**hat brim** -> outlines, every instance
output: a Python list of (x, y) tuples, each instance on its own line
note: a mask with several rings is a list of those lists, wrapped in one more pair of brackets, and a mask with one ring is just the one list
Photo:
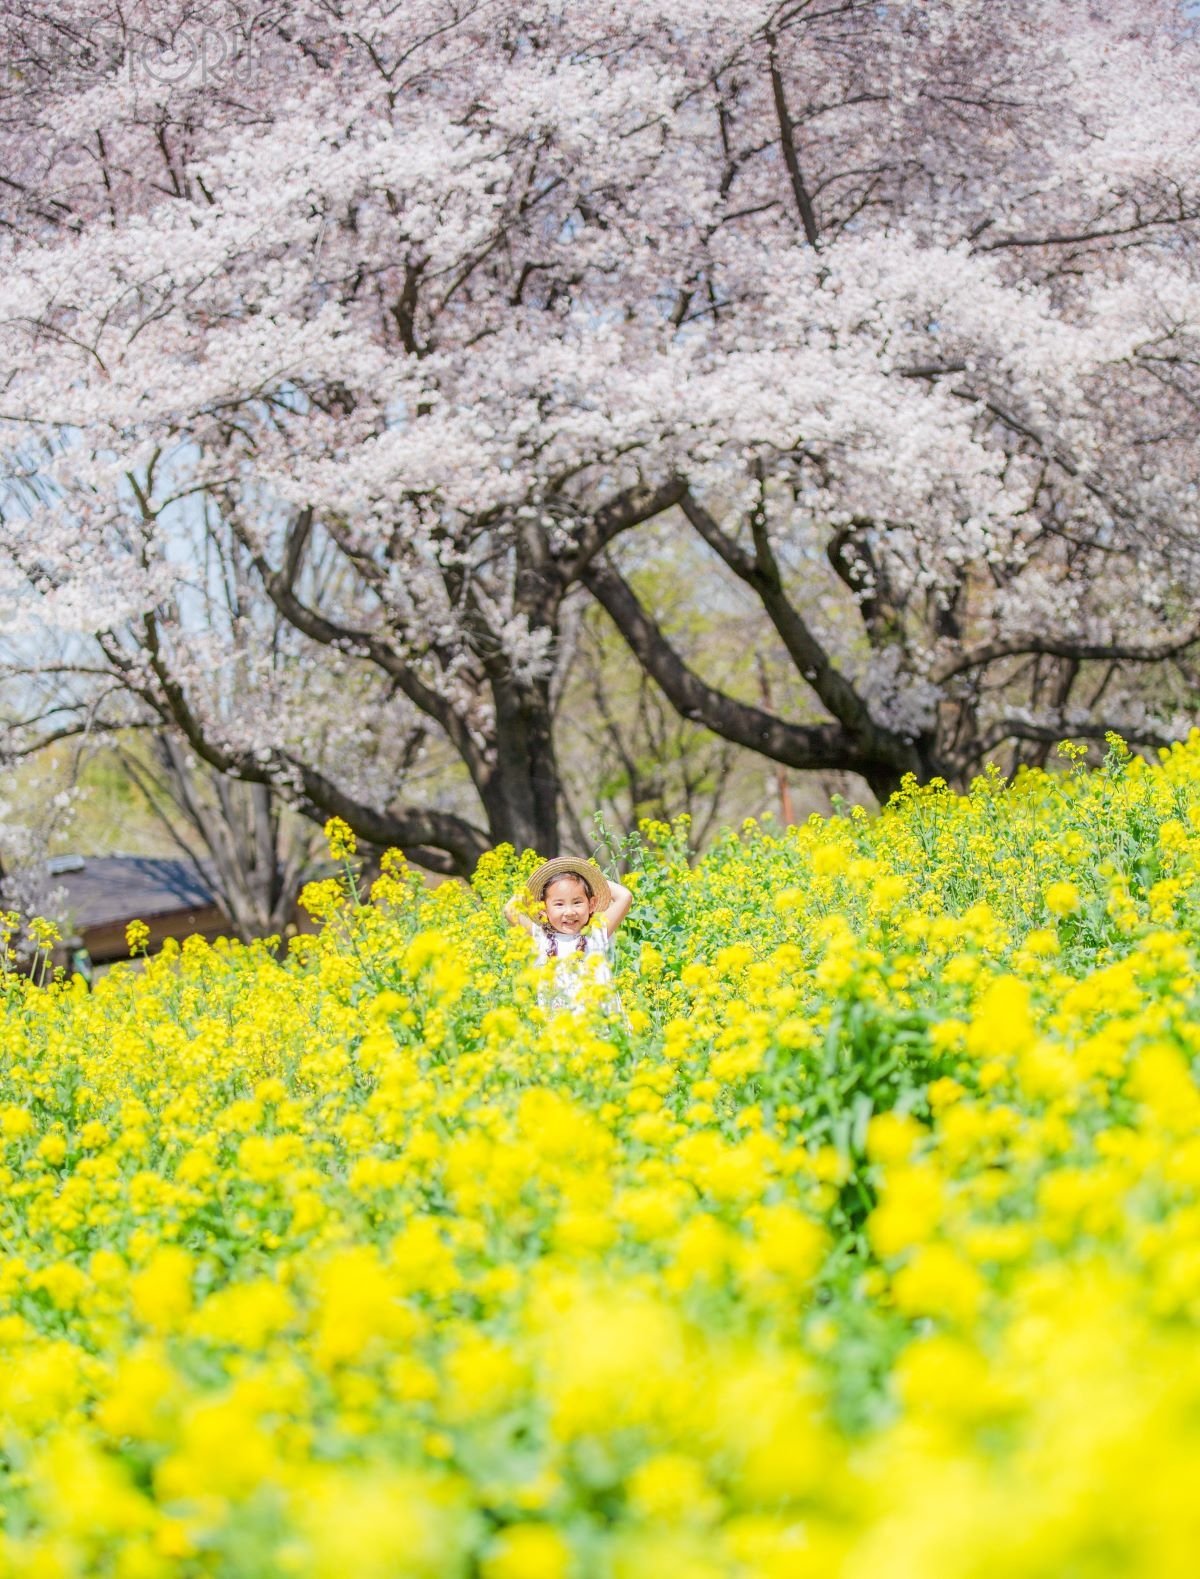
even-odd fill
[(595, 902), (595, 911), (605, 912), (612, 904), (612, 894), (608, 881), (595, 863), (586, 859), (568, 856), (561, 856), (546, 862), (534, 871), (527, 880), (526, 886), (534, 901), (542, 901), (546, 886), (559, 876), (570, 874), (584, 878), (590, 886)]

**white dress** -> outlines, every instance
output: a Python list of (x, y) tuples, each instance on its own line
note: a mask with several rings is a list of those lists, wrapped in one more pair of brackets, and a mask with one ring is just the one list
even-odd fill
[[(581, 934), (562, 933), (543, 926), (536, 927), (533, 934), (537, 950), (537, 963), (542, 966), (553, 960), (554, 976), (539, 988), (539, 1002), (546, 1009), (568, 1008), (583, 1013), (590, 1001), (596, 1004), (596, 997), (585, 989), (591, 984), (612, 985), (613, 977), (611, 966), (612, 941), (602, 917)], [(620, 1002), (615, 992), (606, 992), (597, 1005), (606, 1013), (620, 1013)], [(584, 949), (578, 947), (582, 938)]]

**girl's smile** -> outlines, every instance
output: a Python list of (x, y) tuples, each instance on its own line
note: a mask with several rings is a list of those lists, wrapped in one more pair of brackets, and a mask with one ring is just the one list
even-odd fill
[(543, 896), (548, 922), (557, 931), (568, 934), (578, 934), (591, 918), (594, 901), (580, 880), (564, 877), (549, 885)]

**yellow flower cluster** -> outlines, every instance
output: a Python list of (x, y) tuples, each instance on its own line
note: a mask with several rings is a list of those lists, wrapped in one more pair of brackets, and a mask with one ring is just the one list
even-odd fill
[(750, 825), (690, 865), (672, 829), (648, 829), (618, 963), (625, 1018), (544, 1011), (525, 933), (503, 927), (500, 907), (535, 859), (502, 849), (485, 858), (473, 883), (428, 889), (393, 855), (365, 905), (348, 886), (319, 885), (324, 930), (290, 951), (192, 941), (84, 987), (0, 981), (0, 1575), (358, 1579), (1031, 1579), (1190, 1575), (1200, 1529), (1200, 1116), (1197, 933), (1200, 928), (1200, 738), (1148, 765), (1113, 746), (1105, 770), (981, 780), (967, 797), (910, 784), (881, 817), (839, 816), (774, 835)]

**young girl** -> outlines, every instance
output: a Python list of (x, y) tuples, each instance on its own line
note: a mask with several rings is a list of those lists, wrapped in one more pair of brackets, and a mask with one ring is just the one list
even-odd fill
[[(611, 937), (631, 907), (632, 893), (621, 884), (608, 881), (592, 861), (563, 855), (543, 864), (527, 879), (526, 896), (516, 895), (506, 904), (504, 914), (511, 924), (524, 927), (536, 939), (538, 964), (555, 961), (553, 984), (540, 995), (544, 1007), (585, 1008), (584, 991), (586, 983), (612, 984)], [(612, 992), (603, 1007), (619, 1012), (619, 1001)], [(535, 913), (529, 914), (530, 901)]]

